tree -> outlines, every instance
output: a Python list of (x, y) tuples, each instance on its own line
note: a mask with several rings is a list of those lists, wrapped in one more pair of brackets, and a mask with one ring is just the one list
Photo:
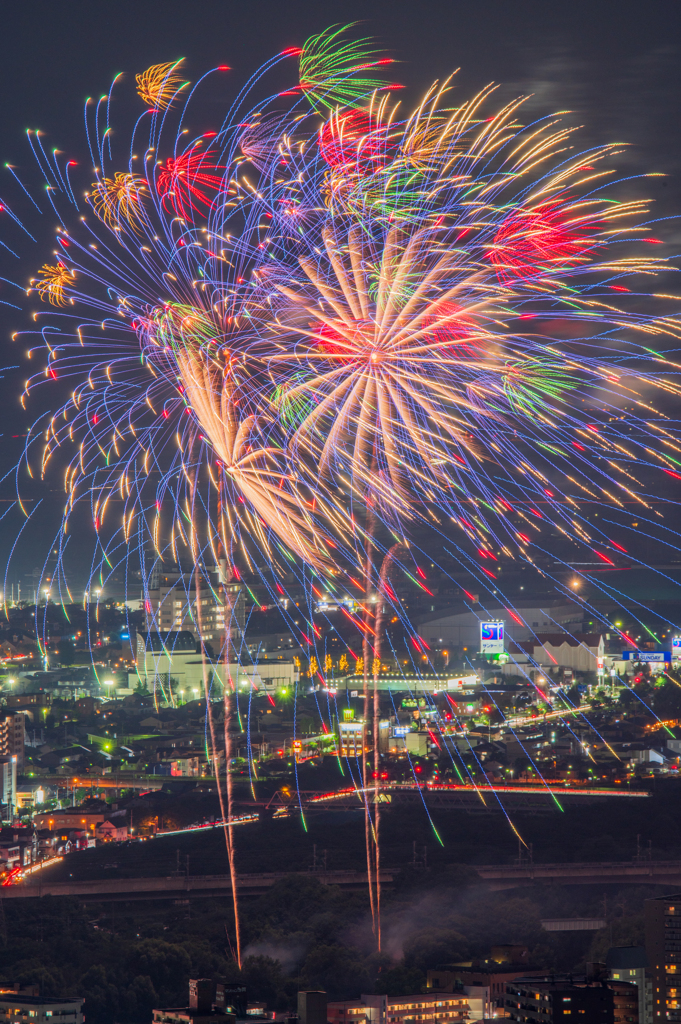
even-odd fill
[(671, 681), (667, 681), (661, 686), (655, 688), (652, 701), (654, 710), (662, 719), (671, 718), (677, 718), (681, 717), (681, 686)]
[(322, 944), (314, 947), (308, 955), (301, 968), (301, 975), (308, 987), (325, 989), (332, 998), (355, 998), (370, 986), (370, 977), (365, 958), (359, 951), (345, 946), (330, 944)]
[(124, 1004), (126, 1016), (132, 1020), (143, 1024), (150, 1019), (154, 1007), (158, 1005), (158, 996), (148, 975), (137, 975), (124, 993)]
[(457, 962), (465, 959), (468, 953), (468, 941), (460, 932), (451, 929), (433, 927), (423, 930), (415, 935), (404, 945), (404, 964), (406, 968), (423, 972), (439, 964)]
[(280, 961), (264, 955), (253, 955), (245, 958), (242, 964), (241, 981), (245, 984), (250, 998), (267, 1001), (268, 1006), (275, 1008), (281, 1001), (286, 979)]
[(59, 647), (58, 652), (60, 664), (65, 667), (73, 665), (75, 658), (75, 649), (73, 643), (68, 640), (62, 639), (59, 643)]

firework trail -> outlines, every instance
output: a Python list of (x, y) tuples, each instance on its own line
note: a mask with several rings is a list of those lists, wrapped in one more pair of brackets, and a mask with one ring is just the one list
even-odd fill
[[(493, 85), (455, 106), (452, 80), (432, 86), (413, 112), (404, 115), (381, 71), (392, 63), (367, 40), (353, 41), (341, 25), (275, 57), (247, 82), (214, 130), (188, 141), (182, 124), (228, 67), (213, 69), (192, 86), (177, 74), (182, 60), (153, 66), (135, 78), (145, 109), (135, 121), (127, 163), (114, 157), (110, 115), (112, 91), (129, 88), (119, 75), (107, 96), (85, 107), (92, 169), (84, 202), (71, 184), (72, 164), (49, 160), (37, 132), (29, 140), (59, 222), (54, 260), (28, 280), (46, 366), (29, 379), (22, 401), (42, 380), (72, 383), (71, 400), (29, 435), (24, 463), (46, 473), (56, 455), (64, 467), (65, 500), (54, 580), (69, 599), (63, 557), (75, 509), (89, 500), (97, 545), (92, 570), (102, 580), (137, 549), (146, 583), (158, 562), (187, 551), (193, 568), (197, 633), (203, 638), (200, 603), (208, 559), (221, 567), (225, 636), (221, 654), (227, 770), (223, 794), (209, 680), (213, 666), (200, 639), (207, 718), (232, 879), (238, 958), (240, 950), (229, 727), (238, 711), (238, 688), (230, 675), (231, 651), (242, 647), (229, 594), (231, 581), (259, 575), (274, 597), (291, 571), (309, 595), (305, 624), (288, 623), (309, 647), (309, 675), (329, 689), (328, 655), (320, 647), (311, 609), (326, 584), (359, 601), (357, 673), (363, 679), (364, 723), (373, 722), (373, 741), (358, 754), (359, 790), (363, 794), (372, 915), (380, 948), (379, 731), (381, 653), (389, 639), (388, 619), (398, 622), (407, 643), (428, 657), (395, 591), (404, 579), (426, 590), (414, 536), (429, 535), (428, 558), (445, 543), (482, 592), (497, 595), (496, 551), (520, 565), (536, 566), (556, 534), (607, 565), (622, 549), (588, 514), (586, 502), (651, 509), (642, 474), (681, 477), (679, 432), (659, 399), (678, 398), (678, 366), (665, 350), (677, 348), (680, 326), (671, 295), (643, 292), (643, 284), (673, 269), (657, 252), (646, 202), (622, 199), (611, 168), (620, 146), (575, 149), (575, 132), (556, 116), (523, 125), (523, 98), (496, 106)], [(265, 75), (280, 63), (294, 75), (297, 60), (299, 76), (288, 89), (262, 100)], [(554, 582), (565, 593), (562, 571)]]

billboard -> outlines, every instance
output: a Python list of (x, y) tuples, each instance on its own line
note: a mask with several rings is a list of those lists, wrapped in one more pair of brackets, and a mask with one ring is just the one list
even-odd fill
[(681, 636), (673, 636), (671, 643), (671, 652), (673, 660), (681, 660)]
[(487, 622), (480, 622), (480, 653), (487, 654), (500, 654), (504, 653), (504, 624), (503, 620), (498, 620)]
[(638, 651), (627, 651), (622, 653), (622, 659), (645, 663), (663, 663), (671, 661), (671, 653), (667, 651), (661, 651), (653, 652), (636, 650)]

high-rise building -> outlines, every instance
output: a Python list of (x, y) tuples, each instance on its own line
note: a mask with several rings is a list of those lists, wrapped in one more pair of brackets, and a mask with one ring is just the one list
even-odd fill
[(245, 605), (243, 589), (240, 583), (227, 581), (223, 566), (204, 567), (201, 576), (198, 608), (196, 596), (196, 576), (194, 571), (186, 572), (179, 565), (165, 566), (157, 561), (150, 576), (145, 597), (145, 624), (148, 631), (163, 633), (190, 631), (197, 640), (201, 631), (203, 641), (211, 644), (217, 654), (225, 639), (225, 621), (231, 640), (240, 636), (245, 624)]
[[(606, 984), (576, 984), (573, 978), (557, 977), (518, 978), (506, 985), (506, 1011), (509, 1018), (524, 1024), (537, 1024), (541, 1021), (559, 1021), (563, 1024), (582, 1024), (587, 1021), (591, 1024), (614, 1024), (614, 993)], [(637, 1002), (632, 997), (631, 1004), (635, 1007)]]
[(645, 943), (649, 970), (652, 978), (653, 1018), (654, 1023), (681, 1021), (681, 893), (670, 896), (658, 897), (645, 901)]
[(638, 1014), (639, 1024), (653, 1024), (653, 994), (652, 981), (647, 972), (648, 962), (645, 947), (641, 946), (612, 947), (608, 952), (605, 963), (609, 978), (613, 981), (622, 981), (632, 983), (637, 986), (638, 999)]
[(17, 763), (16, 756), (0, 756), (0, 816), (5, 820), (14, 820), (17, 803)]
[(25, 728), (25, 714), (6, 711), (0, 714), (0, 757), (16, 756), (16, 769), (19, 774), (23, 772), (24, 760)]

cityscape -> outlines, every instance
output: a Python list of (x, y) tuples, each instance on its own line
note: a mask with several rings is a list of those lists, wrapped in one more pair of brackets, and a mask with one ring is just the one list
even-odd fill
[(63, 7), (9, 4), (0, 74), (5, 90), (0, 187), (0, 333), (4, 342), (0, 510), (0, 1019), (9, 1024), (430, 1024), (513, 1021), (535, 1024), (664, 1024), (681, 1020), (681, 639), (679, 209), (679, 8), (667, 0), (650, 5), (480, 1), (348, 0), (124, 4), (116, 10), (79, 0)]

